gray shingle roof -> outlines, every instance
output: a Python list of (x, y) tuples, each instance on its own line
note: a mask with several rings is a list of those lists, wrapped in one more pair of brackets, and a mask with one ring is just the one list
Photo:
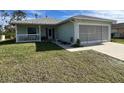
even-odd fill
[(62, 21), (57, 19), (51, 18), (37, 18), (39, 19), (34, 19), (21, 21), (14, 21), (10, 23), (15, 24), (36, 24), (49, 25), (54, 25)]
[(112, 28), (124, 28), (124, 23), (120, 23), (116, 24), (114, 24), (113, 23)]
[(115, 20), (106, 19), (102, 18), (95, 17), (80, 15), (76, 15), (78, 16), (74, 16), (69, 18), (65, 20), (60, 20), (52, 18), (43, 18), (35, 19), (20, 21), (14, 21), (10, 23), (15, 24), (33, 24), (46, 25), (54, 25), (63, 23), (69, 21), (73, 19), (79, 19), (86, 20), (90, 20), (103, 21), (113, 22), (114, 21), (115, 23)]

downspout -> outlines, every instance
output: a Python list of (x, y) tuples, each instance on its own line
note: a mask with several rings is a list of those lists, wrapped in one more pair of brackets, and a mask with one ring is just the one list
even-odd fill
[(41, 28), (39, 24), (39, 42), (41, 42)]

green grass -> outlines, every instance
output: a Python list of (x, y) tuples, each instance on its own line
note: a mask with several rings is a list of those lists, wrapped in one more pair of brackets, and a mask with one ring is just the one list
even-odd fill
[(91, 50), (87, 51), (77, 52), (73, 52), (73, 53), (66, 51), (63, 49), (59, 47), (54, 44), (50, 43), (14, 43), (14, 41), (7, 41), (5, 42), (1, 42), (0, 45), (0, 82), (36, 82), (34, 83), (41, 82), (124, 82), (124, 63), (121, 61), (108, 56)]
[(112, 39), (112, 43), (113, 42), (124, 44), (124, 39)]

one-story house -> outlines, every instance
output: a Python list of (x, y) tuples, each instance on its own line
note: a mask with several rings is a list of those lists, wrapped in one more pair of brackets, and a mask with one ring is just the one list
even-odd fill
[(113, 35), (112, 36), (116, 38), (124, 38), (124, 23), (119, 23), (117, 24), (113, 24), (112, 27), (112, 33)]
[(46, 39), (47, 40), (53, 40), (58, 41), (58, 40), (66, 42), (73, 44), (76, 43), (77, 39), (79, 39), (81, 43), (81, 44), (85, 44), (107, 42), (111, 40), (111, 24), (116, 21), (113, 20), (100, 18), (90, 16), (78, 15), (69, 18), (65, 20), (60, 20), (53, 18), (47, 18), (49, 17), (44, 18), (32, 19), (33, 20), (15, 21), (11, 23), (16, 25), (16, 42), (34, 42), (32, 41), (40, 42)]

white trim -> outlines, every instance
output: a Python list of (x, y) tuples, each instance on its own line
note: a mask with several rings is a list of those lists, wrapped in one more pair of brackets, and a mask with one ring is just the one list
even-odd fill
[(17, 36), (22, 36), (33, 35), (40, 35), (38, 34), (17, 34)]
[(85, 41), (81, 42), (81, 45), (89, 44), (100, 43), (107, 42), (107, 40), (95, 40), (91, 41)]
[(39, 41), (41, 41), (41, 26), (39, 24)]
[(109, 32), (108, 41), (111, 41), (111, 26), (112, 25), (108, 26)]
[(75, 20), (80, 20), (85, 21), (83, 20), (93, 21), (106, 22), (112, 22), (116, 20), (103, 19), (99, 19), (87, 18), (78, 18)]
[(34, 41), (41, 42), (40, 35), (38, 34), (17, 34), (17, 38), (21, 37), (20, 36), (24, 37), (23, 36), (25, 37), (30, 36), (39, 36), (39, 39), (34, 40), (30, 39), (32, 40), (21, 40), (19, 41), (18, 39), (18, 42), (33, 42)]
[(103, 26), (110, 26), (112, 24), (104, 24), (98, 23), (100, 24), (96, 23), (82, 23), (78, 22), (77, 24), (79, 25), (77, 26), (82, 25), (90, 25)]
[(92, 41), (84, 41), (80, 43), (82, 44), (87, 44), (98, 43), (103, 42), (100, 40), (96, 40)]
[(38, 40), (26, 40), (24, 41), (17, 41), (20, 42), (42, 42)]
[(75, 44), (78, 38), (79, 40), (79, 27), (77, 23), (75, 21), (74, 23), (74, 42)]

